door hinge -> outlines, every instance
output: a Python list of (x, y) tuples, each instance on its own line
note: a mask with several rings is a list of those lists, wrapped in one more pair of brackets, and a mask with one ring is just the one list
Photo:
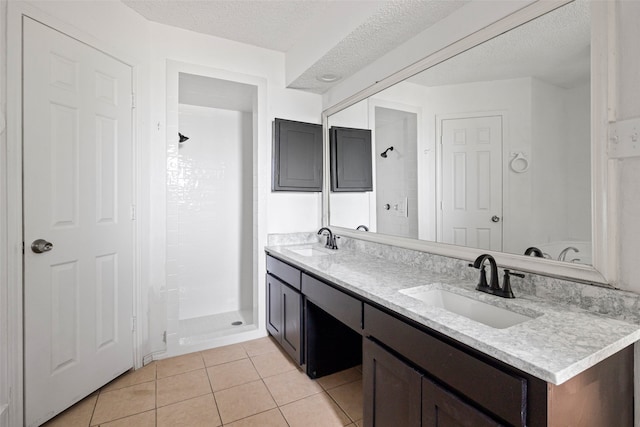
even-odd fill
[(131, 98), (132, 104), (131, 102), (132, 109), (135, 109), (137, 107), (136, 104), (136, 98), (135, 93), (133, 93), (131, 94)]
[(23, 240), (22, 245), (22, 253), (24, 256), (25, 252), (25, 244)]
[(162, 337), (163, 343), (167, 344), (167, 332), (165, 331), (163, 331)]
[(131, 204), (133, 205), (130, 206), (131, 220), (136, 220), (136, 205)]
[(131, 328), (132, 332), (135, 332), (137, 327), (137, 318), (134, 316), (132, 316), (131, 319)]

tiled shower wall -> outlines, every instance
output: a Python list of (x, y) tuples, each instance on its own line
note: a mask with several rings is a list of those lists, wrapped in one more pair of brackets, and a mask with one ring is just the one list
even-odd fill
[(169, 331), (176, 331), (180, 320), (239, 310), (253, 307), (252, 258), (252, 165), (253, 119), (250, 113), (179, 104), (179, 131), (190, 138), (185, 143), (171, 144), (168, 149), (167, 215), (167, 276)]

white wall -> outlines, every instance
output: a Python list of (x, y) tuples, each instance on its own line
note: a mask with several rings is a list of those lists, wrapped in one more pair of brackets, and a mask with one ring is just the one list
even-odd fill
[(532, 130), (533, 134), (531, 164), (532, 180), (532, 199), (530, 221), (531, 245), (538, 246), (547, 243), (566, 240), (591, 241), (590, 147), (589, 114), (589, 85), (567, 90), (533, 78), (532, 83)]
[(567, 107), (567, 138), (565, 142), (569, 151), (567, 168), (568, 174), (567, 190), (568, 194), (566, 202), (572, 219), (567, 226), (567, 239), (591, 241), (591, 189), (587, 179), (591, 174), (591, 151), (584, 147), (590, 145), (591, 135), (589, 127), (582, 124), (590, 122), (590, 87), (586, 85), (581, 87), (570, 89), (565, 92), (565, 100)]
[[(9, 379), (8, 372), (9, 366), (8, 361), (9, 335), (7, 313), (8, 299), (8, 286), (6, 244), (1, 244), (0, 249), (0, 427), (9, 427)], [(6, 135), (6, 110), (7, 106), (6, 99), (6, 26), (7, 0), (0, 0), (0, 170), (6, 171)], [(6, 225), (6, 176), (0, 172), (0, 242), (7, 242)]]

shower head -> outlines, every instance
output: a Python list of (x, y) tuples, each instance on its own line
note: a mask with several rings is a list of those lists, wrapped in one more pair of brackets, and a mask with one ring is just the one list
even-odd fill
[(387, 154), (388, 151), (392, 151), (394, 150), (393, 146), (391, 146), (388, 148), (380, 154), (382, 158), (387, 158), (388, 155)]
[(183, 143), (189, 139), (190, 138), (180, 133), (178, 133), (179, 139), (179, 143)]

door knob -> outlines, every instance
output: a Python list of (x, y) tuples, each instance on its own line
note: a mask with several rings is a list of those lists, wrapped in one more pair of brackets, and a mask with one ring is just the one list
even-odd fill
[(495, 223), (499, 222), (500, 221), (500, 217), (499, 217), (495, 215), (491, 217), (491, 221)]
[(53, 246), (53, 244), (43, 239), (38, 239), (32, 242), (31, 248), (34, 253), (43, 253), (52, 250)]

